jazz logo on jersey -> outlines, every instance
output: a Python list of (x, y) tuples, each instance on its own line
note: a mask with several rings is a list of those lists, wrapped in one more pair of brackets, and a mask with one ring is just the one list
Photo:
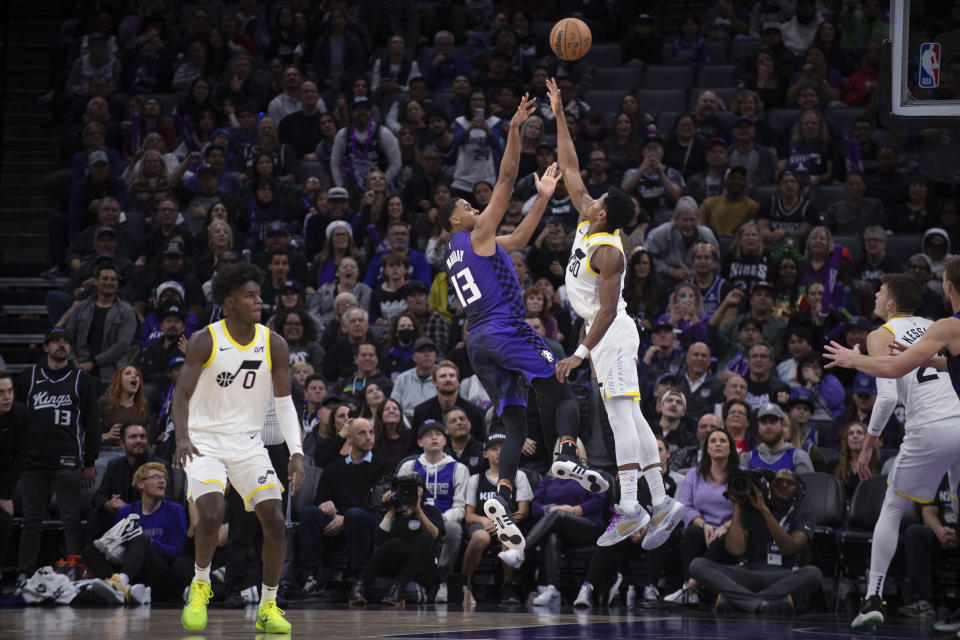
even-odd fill
[(571, 257), (569, 267), (569, 272), (575, 277), (579, 276), (578, 275), (581, 263), (586, 256), (586, 255), (582, 248), (577, 248)]
[(940, 43), (922, 43), (920, 50), (920, 62), (918, 83), (920, 88), (935, 88), (939, 86), (941, 47)]
[(241, 371), (246, 371), (243, 382), (243, 387), (247, 389), (252, 388), (256, 377), (256, 371), (259, 367), (262, 361), (260, 360), (244, 360), (236, 371), (232, 373), (225, 371), (218, 374), (216, 378), (216, 383), (223, 388), (229, 387)]

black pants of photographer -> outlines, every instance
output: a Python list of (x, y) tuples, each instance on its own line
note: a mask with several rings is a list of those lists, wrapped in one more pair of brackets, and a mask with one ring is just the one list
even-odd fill
[(690, 569), (691, 564), (696, 558), (706, 557), (712, 560), (721, 562), (733, 560), (725, 550), (723, 537), (719, 537), (713, 541), (709, 547), (706, 543), (705, 535), (702, 527), (690, 525), (683, 530), (681, 545), (681, 560), (684, 579), (691, 578)]
[(423, 529), (417, 536), (405, 540), (400, 538), (390, 538), (375, 549), (372, 557), (362, 572), (360, 581), (363, 586), (368, 586), (378, 577), (385, 577), (399, 583), (401, 587), (413, 580), (429, 591), (436, 583), (435, 540)]
[(526, 537), (526, 549), (533, 549), (539, 546), (542, 570), (542, 583), (558, 585), (561, 573), (561, 546), (572, 547), (595, 544), (597, 538), (603, 531), (603, 527), (584, 517), (564, 511), (555, 510), (550, 512), (535, 523)]
[(95, 577), (105, 579), (119, 572), (125, 573), (133, 584), (141, 583), (151, 587), (151, 598), (158, 601), (179, 599), (182, 595), (182, 591), (189, 583), (191, 576), (178, 575), (170, 565), (156, 552), (147, 536), (141, 535), (128, 542), (121, 566), (116, 567), (92, 544), (85, 547), (82, 554), (83, 562)]
[(822, 573), (815, 565), (794, 568), (759, 566), (752, 568), (723, 564), (707, 558), (696, 558), (690, 565), (691, 577), (695, 578), (701, 587), (715, 594), (721, 594), (732, 605), (745, 612), (756, 612), (764, 602), (774, 602), (782, 600), (789, 595), (796, 601), (813, 592), (821, 586)]
[[(253, 511), (246, 511), (243, 499), (233, 487), (227, 495), (228, 540), (226, 547), (225, 581), (228, 591), (241, 590), (246, 587), (260, 584), (260, 549), (261, 531), (258, 518)], [(278, 478), (285, 488), (282, 497), (284, 513), (290, 490), (286, 488), (287, 480), (289, 454), (285, 442), (278, 445), (266, 446), (271, 461)]]
[(675, 528), (668, 540), (658, 548), (644, 552), (640, 543), (627, 539), (609, 547), (597, 546), (591, 560), (586, 576), (586, 581), (590, 583), (598, 593), (603, 593), (612, 585), (618, 572), (623, 573), (623, 560), (630, 561), (639, 560), (646, 552), (646, 583), (656, 586), (659, 580), (664, 574), (671, 555), (675, 553), (682, 537), (681, 531)]

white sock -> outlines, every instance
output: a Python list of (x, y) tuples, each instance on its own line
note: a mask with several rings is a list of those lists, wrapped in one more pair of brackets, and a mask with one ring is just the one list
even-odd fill
[(202, 568), (195, 564), (195, 573), (194, 580), (204, 581), (205, 582), (210, 583), (210, 566)]
[(261, 588), (261, 596), (259, 606), (262, 606), (266, 603), (270, 601), (275, 601), (276, 599), (278, 589), (278, 585), (270, 587), (262, 583)]
[(115, 574), (119, 577), (120, 581), (124, 587), (128, 587), (130, 584), (130, 580), (128, 575), (122, 572)]
[(651, 497), (653, 506), (656, 507), (663, 503), (667, 498), (662, 478), (660, 467), (656, 466), (643, 471), (643, 475), (647, 482)]
[(637, 503), (637, 491), (638, 471), (635, 467), (634, 469), (622, 470), (618, 471), (621, 492), (620, 505), (624, 510), (633, 509)]

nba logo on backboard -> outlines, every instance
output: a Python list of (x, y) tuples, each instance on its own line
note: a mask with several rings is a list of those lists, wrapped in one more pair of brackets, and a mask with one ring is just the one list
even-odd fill
[(940, 59), (941, 53), (941, 47), (939, 43), (922, 43), (920, 51), (919, 88), (935, 88), (939, 86)]

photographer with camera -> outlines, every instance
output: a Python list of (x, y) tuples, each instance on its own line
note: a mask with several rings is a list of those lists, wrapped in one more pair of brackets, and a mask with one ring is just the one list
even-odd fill
[(698, 558), (691, 563), (690, 572), (706, 590), (717, 594), (715, 608), (720, 614), (732, 607), (741, 611), (774, 614), (793, 614), (795, 600), (815, 591), (820, 585), (822, 574), (816, 566), (809, 565), (811, 555), (809, 545), (815, 526), (815, 518), (812, 512), (800, 505), (806, 483), (795, 473), (787, 468), (774, 472), (767, 470), (740, 471), (730, 475), (726, 495), (734, 504), (734, 511), (723, 547), (731, 557), (740, 559), (737, 565), (724, 564), (708, 558)]
[(779, 405), (771, 402), (764, 405), (760, 408), (757, 415), (760, 444), (755, 449), (741, 453), (740, 460), (741, 466), (751, 469), (767, 469), (773, 471), (785, 469), (800, 473), (809, 473), (814, 471), (813, 464), (808, 453), (783, 440), (786, 417)]
[(425, 480), (427, 503), (438, 508), (442, 514), (442, 528), (445, 533), (439, 560), (438, 577), (439, 585), (434, 599), (437, 604), (447, 603), (448, 592), (446, 578), (456, 564), (459, 554), (463, 532), (462, 523), (465, 513), (466, 493), (470, 475), (468, 468), (444, 452), (446, 438), (443, 425), (436, 420), (427, 419), (419, 427), (417, 444), (425, 451), (415, 459), (402, 463), (396, 472), (399, 477), (411, 472), (421, 475)]
[(393, 578), (393, 583), (381, 602), (401, 607), (406, 605), (402, 590), (412, 580), (425, 589), (430, 589), (436, 581), (436, 560), (443, 536), (444, 520), (439, 508), (423, 502), (426, 484), (423, 476), (412, 472), (399, 475), (393, 479), (392, 489), (386, 491), (382, 494), (381, 503), (389, 505), (374, 536), (376, 550), (358, 580), (351, 589), (348, 600), (351, 605), (366, 604), (365, 590), (374, 579), (381, 576)]

